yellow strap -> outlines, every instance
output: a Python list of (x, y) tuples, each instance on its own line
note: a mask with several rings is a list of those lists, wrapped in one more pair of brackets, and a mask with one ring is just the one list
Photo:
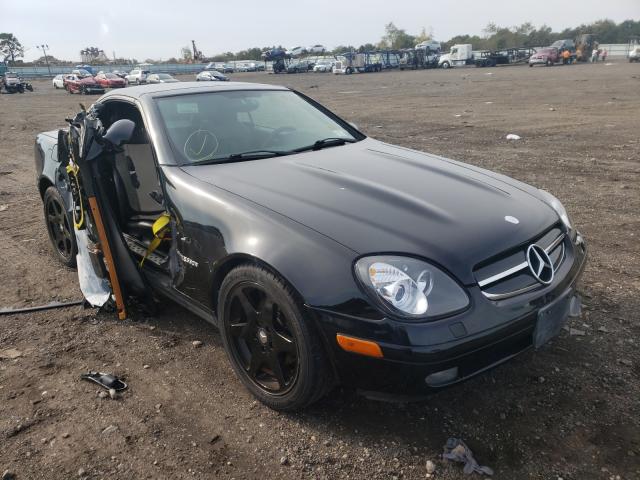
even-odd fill
[[(73, 216), (74, 226), (76, 230), (82, 229), (84, 225), (84, 211), (80, 189), (80, 186), (78, 176), (79, 168), (77, 164), (68, 164), (66, 167), (66, 171), (71, 182), (73, 182), (77, 191), (79, 205), (75, 205), (75, 198), (74, 201), (74, 209)], [(79, 220), (76, 219), (76, 212), (75, 208), (79, 208), (80, 214)]]
[(169, 229), (170, 223), (170, 215), (165, 212), (159, 217), (155, 220), (152, 226), (152, 230), (154, 237), (146, 251), (144, 257), (140, 260), (139, 266), (141, 267), (148, 256), (156, 250), (164, 239)]

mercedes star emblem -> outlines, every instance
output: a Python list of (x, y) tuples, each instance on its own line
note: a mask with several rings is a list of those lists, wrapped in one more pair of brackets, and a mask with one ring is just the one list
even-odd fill
[(548, 285), (553, 281), (554, 275), (554, 268), (553, 263), (545, 250), (536, 244), (533, 244), (528, 247), (526, 256), (528, 265), (531, 272), (536, 279), (543, 284)]

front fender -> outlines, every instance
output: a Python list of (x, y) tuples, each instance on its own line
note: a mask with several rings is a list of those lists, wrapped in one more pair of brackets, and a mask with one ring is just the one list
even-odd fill
[(276, 212), (222, 189), (201, 181), (178, 167), (164, 167), (169, 209), (177, 215), (181, 230), (178, 245), (179, 254), (188, 258), (182, 285), (177, 288), (214, 310), (215, 275), (228, 260), (238, 258), (257, 259), (268, 266), (284, 278), (300, 295), (305, 303), (312, 306), (333, 307), (364, 299), (352, 273), (352, 264), (358, 253), (325, 236)]

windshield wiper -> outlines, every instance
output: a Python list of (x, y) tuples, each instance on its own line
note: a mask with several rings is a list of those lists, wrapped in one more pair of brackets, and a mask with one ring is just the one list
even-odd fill
[(354, 139), (345, 138), (337, 137), (327, 137), (329, 138), (322, 139), (315, 142), (311, 145), (306, 146), (295, 149), (296, 152), (299, 152), (311, 150), (319, 150), (326, 147), (340, 146), (349, 143), (354, 143), (357, 141)]
[(227, 157), (217, 158), (211, 158), (191, 163), (190, 165), (207, 165), (251, 160), (288, 155), (296, 151), (268, 150), (260, 149), (262, 150), (256, 150), (232, 154)]

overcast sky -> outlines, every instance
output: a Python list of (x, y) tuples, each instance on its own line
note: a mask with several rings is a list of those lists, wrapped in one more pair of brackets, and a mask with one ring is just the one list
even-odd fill
[(51, 0), (0, 0), (0, 32), (12, 32), (28, 50), (25, 55), (26, 61), (42, 56), (36, 45), (47, 43), (53, 56), (63, 59), (79, 60), (79, 51), (86, 47), (100, 47), (110, 56), (115, 52), (118, 57), (135, 58), (141, 61), (147, 58), (162, 59), (179, 56), (181, 47), (195, 40), (199, 49), (208, 56), (227, 51), (236, 51), (254, 46), (281, 45), (288, 47), (322, 44), (329, 48), (339, 45), (358, 45), (368, 42), (377, 42), (383, 34), (385, 24), (391, 21), (411, 34), (418, 34), (422, 27), (431, 28), (437, 40), (445, 41), (457, 34), (480, 34), (489, 21), (505, 27), (529, 21), (537, 26), (546, 24), (557, 30), (604, 18), (620, 21), (640, 18), (640, 0), (563, 0), (536, 0), (532, 2), (517, 0), (414, 0), (370, 1), (352, 0), (290, 0), (276, 1), (254, 0), (145, 0), (64, 2)]

